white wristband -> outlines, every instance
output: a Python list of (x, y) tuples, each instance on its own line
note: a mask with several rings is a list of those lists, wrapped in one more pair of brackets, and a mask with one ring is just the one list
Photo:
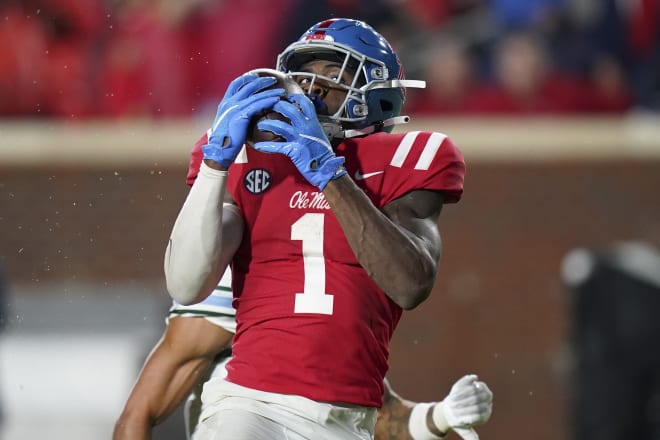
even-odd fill
[(435, 402), (429, 403), (419, 403), (414, 406), (410, 415), (408, 427), (411, 437), (415, 440), (439, 440), (444, 439), (444, 436), (438, 436), (429, 430), (426, 419), (429, 408), (435, 404)]
[(447, 432), (451, 427), (448, 420), (446, 419), (443, 406), (445, 405), (444, 400), (436, 404), (432, 412), (432, 419), (434, 424), (436, 428), (443, 432)]

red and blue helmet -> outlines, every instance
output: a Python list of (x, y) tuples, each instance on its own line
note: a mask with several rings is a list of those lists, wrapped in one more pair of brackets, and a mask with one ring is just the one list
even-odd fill
[[(326, 20), (313, 25), (295, 42), (290, 45), (277, 57), (277, 69), (294, 77), (307, 76), (313, 81), (319, 78), (347, 91), (344, 103), (334, 115), (318, 115), (330, 137), (349, 137), (380, 130), (391, 131), (393, 125), (407, 121), (407, 117), (399, 117), (405, 98), (405, 87), (424, 87), (424, 81), (405, 81), (403, 68), (398, 57), (387, 40), (369, 25), (361, 21), (341, 18)], [(353, 74), (353, 82), (349, 84), (340, 83), (341, 73), (336, 79), (299, 71), (300, 66), (313, 59), (330, 59), (342, 64), (342, 74), (346, 70)]]

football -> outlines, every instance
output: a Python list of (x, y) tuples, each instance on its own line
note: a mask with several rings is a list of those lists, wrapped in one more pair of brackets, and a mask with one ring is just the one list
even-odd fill
[[(267, 119), (277, 119), (290, 123), (289, 119), (274, 111), (269, 110), (254, 116), (250, 122), (247, 132), (246, 143), (251, 146), (258, 142), (269, 141), (282, 141), (282, 138), (269, 131), (262, 131), (257, 128), (257, 123), (262, 120)], [(271, 76), (276, 78), (278, 81), (268, 88), (284, 88), (286, 96), (283, 96), (282, 99), (289, 95), (294, 93), (301, 94), (304, 92), (297, 82), (283, 73), (272, 69), (263, 68), (251, 71), (251, 73), (255, 73), (261, 76)]]

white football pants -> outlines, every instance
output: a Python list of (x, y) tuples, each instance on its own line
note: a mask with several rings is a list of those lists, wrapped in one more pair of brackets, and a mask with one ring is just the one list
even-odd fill
[(372, 440), (378, 409), (347, 405), (337, 405), (313, 401), (304, 397), (263, 392), (236, 385), (219, 378), (214, 378), (205, 384), (202, 398), (205, 408), (201, 416), (199, 424), (191, 439), (195, 440)]

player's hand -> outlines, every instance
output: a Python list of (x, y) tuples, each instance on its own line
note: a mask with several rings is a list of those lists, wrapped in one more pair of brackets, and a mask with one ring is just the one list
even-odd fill
[(262, 120), (258, 124), (259, 129), (273, 132), (286, 140), (282, 142), (258, 142), (253, 147), (262, 152), (283, 154), (289, 157), (300, 172), (309, 182), (323, 190), (329, 181), (340, 177), (347, 173), (343, 167), (344, 158), (336, 156), (318, 120), (313, 103), (304, 94), (293, 94), (289, 96), (289, 101), (279, 100), (272, 109), (288, 118), (292, 123), (271, 119)]
[(450, 427), (465, 440), (478, 440), (478, 436), (472, 428), (488, 421), (492, 412), (493, 394), (486, 384), (478, 379), (477, 375), (466, 375), (456, 382), (445, 399), (437, 404), (433, 411), (433, 420), (439, 430), (445, 433)]
[(217, 113), (209, 137), (208, 144), (202, 147), (203, 154), (205, 160), (211, 160), (226, 168), (231, 165), (242, 148), (245, 141), (250, 120), (254, 115), (272, 107), (284, 94), (284, 89), (278, 88), (263, 90), (277, 82), (274, 77), (245, 74), (232, 81), (218, 107)]

